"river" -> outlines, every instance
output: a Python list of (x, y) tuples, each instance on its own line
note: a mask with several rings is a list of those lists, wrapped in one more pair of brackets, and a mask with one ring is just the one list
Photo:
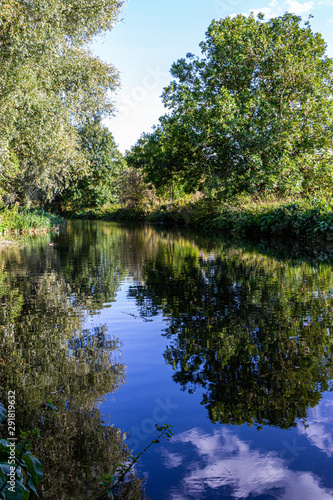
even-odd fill
[[(181, 230), (168, 230), (161, 226), (132, 226), (100, 221), (70, 221), (61, 233), (27, 239), (25, 245), (0, 249), (0, 300), (1, 305), (0, 382), (4, 401), (6, 391), (15, 390), (17, 427), (28, 430), (38, 426), (41, 436), (34, 445), (34, 451), (42, 464), (45, 476), (40, 491), (41, 498), (68, 499), (94, 498), (100, 475), (110, 472), (124, 459), (123, 432), (132, 454), (141, 452), (159, 433), (154, 426), (166, 423), (173, 426), (174, 437), (149, 446), (135, 467), (136, 477), (143, 478), (146, 495), (153, 500), (231, 499), (284, 500), (302, 500), (333, 499), (333, 402), (332, 383), (333, 323), (333, 256), (329, 248), (310, 253), (300, 245), (273, 247), (267, 244), (233, 243)], [(140, 481), (133, 479), (123, 497), (140, 498)]]

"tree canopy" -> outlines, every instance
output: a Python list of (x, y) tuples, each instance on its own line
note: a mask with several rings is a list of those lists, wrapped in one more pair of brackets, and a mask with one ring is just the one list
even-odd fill
[(70, 203), (71, 208), (101, 206), (107, 203), (117, 201), (119, 196), (120, 177), (125, 167), (125, 161), (118, 149), (113, 136), (106, 126), (103, 126), (99, 119), (91, 122), (88, 122), (79, 129), (79, 138), (80, 148), (89, 164), (83, 176), (79, 180), (75, 179), (69, 181), (68, 188), (56, 198), (55, 202), (62, 204)]
[(174, 63), (170, 71), (174, 79), (163, 91), (163, 101), (168, 111), (152, 133), (143, 135), (133, 149), (128, 159), (131, 166), (143, 168), (148, 178), (158, 186), (173, 182), (182, 183), (186, 189), (194, 191), (199, 187), (221, 190), (225, 194), (275, 192), (281, 194), (291, 194), (309, 192), (319, 189), (331, 192), (333, 179), (332, 138), (332, 60), (325, 55), (326, 45), (321, 35), (313, 32), (308, 21), (303, 24), (299, 16), (287, 14), (264, 22), (263, 15), (247, 17), (243, 15), (212, 22), (201, 45), (202, 58), (190, 54)]
[(80, 150), (77, 128), (83, 126), (87, 121), (113, 113), (112, 93), (119, 84), (117, 71), (112, 65), (104, 63), (89, 50), (89, 44), (94, 36), (103, 33), (114, 25), (123, 2), (119, 0), (38, 0), (34, 2), (1, 0), (0, 5), (0, 194), (5, 201), (28, 202), (32, 200), (49, 201), (68, 184), (69, 179), (77, 178), (85, 169), (87, 163), (85, 155)]

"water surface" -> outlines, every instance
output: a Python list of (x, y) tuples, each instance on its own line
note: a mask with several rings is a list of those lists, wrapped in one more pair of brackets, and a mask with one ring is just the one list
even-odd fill
[[(274, 252), (270, 246), (229, 243), (185, 232), (152, 227), (131, 227), (105, 222), (70, 221), (62, 234), (50, 237), (34, 238), (23, 247), (2, 249), (0, 255), (1, 387), (16, 389), (18, 426), (27, 429), (38, 425), (43, 436), (35, 450), (47, 474), (41, 490), (44, 498), (93, 498), (99, 476), (123, 459), (122, 432), (128, 433), (127, 443), (134, 453), (142, 451), (156, 436), (155, 424), (168, 423), (174, 426), (175, 438), (153, 445), (142, 457), (136, 472), (146, 479), (146, 494), (154, 500), (219, 499), (302, 500), (333, 499), (333, 399), (332, 394), (333, 276), (330, 250), (321, 249), (311, 256), (295, 245)], [(140, 498), (139, 486), (136, 482), (126, 494), (126, 498)], [(56, 415), (49, 415), (48, 399), (60, 409)]]

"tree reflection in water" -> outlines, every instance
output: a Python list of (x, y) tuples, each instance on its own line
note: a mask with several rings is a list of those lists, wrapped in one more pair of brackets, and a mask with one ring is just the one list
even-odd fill
[[(113, 471), (116, 463), (124, 461), (128, 455), (119, 429), (103, 422), (97, 403), (124, 384), (125, 368), (120, 359), (120, 342), (108, 334), (107, 326), (102, 324), (88, 330), (86, 318), (97, 314), (114, 301), (122, 280), (132, 277), (129, 296), (134, 297), (144, 319), (162, 314), (166, 323), (165, 334), (170, 341), (163, 357), (174, 369), (173, 379), (185, 390), (202, 389), (202, 400), (212, 422), (255, 425), (259, 427), (266, 425), (287, 429), (308, 418), (309, 409), (317, 405), (330, 383), (332, 360), (332, 316), (333, 277), (330, 264), (315, 266), (303, 260), (292, 262), (286, 258), (282, 260), (265, 255), (262, 251), (239, 248), (173, 232), (158, 231), (151, 227), (127, 228), (100, 222), (68, 224), (67, 233), (56, 238), (52, 247), (47, 246), (47, 237), (34, 240), (23, 248), (12, 248), (0, 252), (0, 379), (4, 392), (15, 387), (17, 406), (17, 426), (25, 430), (40, 427), (42, 438), (34, 444), (34, 452), (43, 464), (45, 479), (41, 485), (41, 497), (51, 499), (90, 498), (98, 488), (98, 479), (102, 474)], [(140, 498), (142, 484), (135, 477), (119, 496), (130, 499)], [(50, 397), (58, 413), (51, 412), (44, 404)], [(227, 433), (215, 438), (224, 442)]]
[[(33, 453), (41, 460), (44, 476), (39, 490), (43, 499), (71, 499), (96, 498), (99, 488), (99, 479), (102, 474), (113, 473), (117, 463), (126, 461), (128, 454), (123, 435), (117, 428), (102, 421), (98, 403), (106, 395), (117, 390), (124, 382), (125, 367), (120, 360), (119, 350), (121, 346), (118, 340), (109, 336), (105, 325), (88, 330), (83, 327), (87, 309), (97, 308), (89, 296), (75, 292), (62, 273), (54, 271), (61, 268), (55, 250), (46, 248), (40, 239), (41, 248), (36, 248), (36, 242), (30, 247), (1, 252), (0, 299), (0, 315), (1, 331), (0, 344), (1, 384), (5, 395), (8, 390), (16, 390), (16, 427), (28, 431), (38, 426), (42, 437), (34, 443)], [(124, 485), (117, 498), (136, 499), (143, 497), (142, 482), (133, 476), (131, 481)], [(109, 289), (104, 292), (112, 299), (119, 285), (119, 278), (108, 281)], [(51, 399), (58, 412), (51, 411), (46, 404)]]
[(306, 419), (309, 408), (318, 404), (331, 379), (333, 318), (332, 307), (333, 276), (330, 266), (313, 267), (305, 263), (295, 265), (241, 249), (222, 247), (213, 254), (205, 253), (189, 242), (161, 242), (155, 256), (145, 262), (142, 271), (142, 284), (131, 286), (130, 295), (136, 298), (143, 316), (153, 316), (162, 313), (167, 323), (165, 334), (171, 341), (164, 355), (166, 360), (175, 369), (174, 380), (190, 392), (201, 386), (204, 392), (202, 403), (207, 408), (211, 421), (228, 424), (271, 425), (286, 429), (297, 425), (297, 419)]

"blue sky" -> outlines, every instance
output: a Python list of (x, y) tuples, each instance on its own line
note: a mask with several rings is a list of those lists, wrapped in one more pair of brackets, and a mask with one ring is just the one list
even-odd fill
[(95, 41), (93, 51), (103, 60), (111, 63), (117, 67), (121, 76), (121, 87), (116, 98), (118, 113), (106, 122), (122, 152), (135, 143), (142, 133), (151, 131), (151, 127), (158, 122), (158, 118), (165, 112), (160, 98), (163, 88), (171, 81), (170, 68), (172, 63), (190, 52), (200, 55), (199, 43), (205, 38), (205, 33), (212, 19), (218, 19), (239, 13), (244, 14), (263, 12), (267, 18), (280, 15), (287, 11), (301, 15), (304, 20), (311, 14), (315, 17), (311, 20), (312, 30), (321, 32), (328, 46), (327, 50), (328, 56), (333, 57), (333, 0), (287, 0), (283, 1), (241, 0), (128, 0), (121, 15), (122, 21), (106, 36)]

